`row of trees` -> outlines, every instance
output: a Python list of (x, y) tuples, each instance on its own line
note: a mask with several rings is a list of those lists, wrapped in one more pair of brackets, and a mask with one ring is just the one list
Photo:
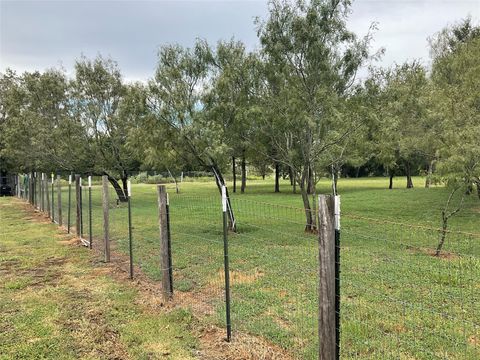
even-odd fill
[[(220, 41), (214, 47), (200, 39), (190, 48), (174, 45), (160, 46), (156, 71), (148, 83), (124, 83), (118, 64), (110, 59), (81, 57), (75, 64), (75, 76), (69, 79), (61, 69), (21, 74), (8, 70), (0, 76), (0, 153), (2, 168), (26, 172), (34, 171), (77, 172), (108, 175), (120, 199), (124, 201), (127, 177), (134, 172), (147, 169), (166, 170), (174, 172), (191, 169), (209, 170), (214, 174), (219, 188), (224, 182), (224, 173), (231, 167), (235, 180), (238, 163), (241, 175), (241, 192), (246, 190), (246, 164), (264, 174), (269, 169), (275, 169), (277, 192), (280, 172), (285, 172), (302, 195), (308, 231), (315, 228), (310, 194), (315, 192), (315, 185), (323, 175), (333, 176), (335, 181), (346, 167), (358, 168), (367, 163), (381, 164), (390, 176), (390, 188), (395, 174), (404, 173), (407, 177), (407, 187), (412, 187), (411, 174), (421, 169), (428, 171), (427, 186), (434, 181), (443, 181), (455, 187), (465, 186), (468, 192), (476, 185), (480, 198), (480, 79), (480, 30), (468, 19), (435, 35), (431, 40), (432, 67), (429, 71), (416, 61), (386, 69), (371, 68), (370, 75), (364, 82), (356, 79), (357, 70), (381, 55), (382, 51), (372, 52), (370, 46), (375, 26), (361, 39), (347, 29), (346, 22), (350, 9), (350, 0), (300, 0), (294, 3), (274, 0), (270, 2), (268, 19), (256, 22), (261, 47), (257, 52), (247, 52), (243, 43), (234, 40)], [(230, 225), (234, 226), (233, 212), (230, 207)]]

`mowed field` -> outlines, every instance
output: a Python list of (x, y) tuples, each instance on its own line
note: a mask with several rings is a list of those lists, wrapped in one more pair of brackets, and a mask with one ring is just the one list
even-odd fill
[[(449, 233), (441, 257), (434, 257), (433, 252), (439, 240), (440, 213), (449, 192), (442, 187), (423, 188), (424, 178), (415, 178), (416, 189), (405, 189), (405, 179), (396, 179), (396, 189), (386, 190), (387, 179), (340, 179), (339, 189), (342, 199), (341, 270), (341, 356), (346, 359), (478, 359), (480, 355), (480, 200), (473, 196), (467, 197), (464, 209), (450, 221), (450, 229), (463, 233)], [(318, 346), (317, 299), (318, 248), (316, 235), (304, 232), (305, 218), (299, 193), (294, 195), (288, 182), (282, 182), (280, 194), (273, 193), (272, 179), (248, 181), (246, 194), (230, 194), (237, 220), (238, 232), (229, 234), (233, 341), (252, 341), (252, 347), (261, 340), (286, 353), (283, 357), (315, 359)], [(185, 308), (204, 324), (223, 326), (225, 322), (222, 225), (221, 200), (213, 182), (185, 182), (180, 185), (180, 194), (175, 194), (173, 185), (169, 185), (175, 298), (180, 299)], [(136, 265), (153, 281), (160, 280), (158, 221), (156, 185), (133, 185), (132, 203), (134, 255)], [(116, 249), (125, 253), (128, 249), (126, 205), (116, 205), (114, 193), (110, 193), (111, 237)], [(100, 187), (95, 185), (92, 190), (93, 206), (92, 234), (96, 243), (101, 244), (103, 222)], [(84, 237), (88, 238), (87, 192), (84, 188)], [(319, 193), (330, 193), (330, 182), (324, 181), (316, 188)], [(63, 185), (63, 222), (67, 217), (67, 191)]]

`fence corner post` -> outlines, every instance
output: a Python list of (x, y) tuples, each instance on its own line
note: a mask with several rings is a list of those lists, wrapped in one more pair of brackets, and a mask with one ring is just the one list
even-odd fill
[(335, 197), (330, 195), (319, 195), (318, 200), (319, 263), (319, 314), (318, 330), (319, 342), (319, 360), (336, 360), (336, 297), (335, 289), (336, 285), (335, 274)]
[(169, 227), (167, 213), (168, 194), (167, 194), (165, 185), (157, 185), (159, 221), (160, 242), (161, 248), (160, 256), (161, 260), (162, 280), (162, 294), (165, 301), (169, 301), (172, 297), (172, 272), (170, 255), (171, 253), (169, 241)]
[(104, 222), (103, 220), (104, 242), (104, 248), (105, 262), (110, 262), (110, 253), (109, 230), (109, 183), (108, 176), (104, 175), (102, 178), (102, 196), (103, 214)]

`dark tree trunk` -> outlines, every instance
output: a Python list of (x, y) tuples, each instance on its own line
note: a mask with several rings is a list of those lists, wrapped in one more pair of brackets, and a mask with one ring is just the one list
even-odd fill
[(236, 193), (236, 167), (235, 158), (236, 157), (232, 156), (232, 166), (233, 182), (233, 192)]
[(390, 171), (389, 176), (389, 189), (393, 189), (393, 184), (394, 172), (392, 171)]
[(313, 172), (311, 166), (308, 166), (308, 170), (307, 187), (307, 194), (310, 195), (314, 193), (314, 189)]
[(290, 185), (293, 186), (294, 184), (293, 171), (291, 167), (289, 167), (289, 173)]
[(262, 180), (265, 180), (265, 174), (263, 171), (262, 176)]
[(407, 186), (405, 186), (409, 189), (414, 187), (411, 175), (411, 166), (409, 162), (408, 161), (405, 165), (406, 176), (407, 180)]
[(278, 162), (276, 160), (275, 165), (275, 193), (281, 192), (280, 191), (279, 185), (280, 171), (280, 166)]
[(356, 170), (356, 176), (354, 177), (358, 178), (360, 173), (361, 167), (357, 167)]
[(241, 165), (241, 173), (242, 171), (241, 178), (241, 193), (243, 193), (245, 192), (246, 184), (246, 163), (245, 156), (245, 152), (244, 150), (242, 154)]
[[(228, 224), (229, 230), (236, 232), (236, 222), (229, 194), (228, 187), (226, 190), (227, 202), (227, 206)], [(212, 161), (213, 165), (210, 166), (210, 168), (214, 174), (216, 182), (217, 187), (221, 195), (222, 191), (222, 186), (226, 185), (225, 184), (225, 181), (221, 172), (217, 165)]]
[(336, 171), (335, 170), (333, 175), (334, 189), (334, 195), (338, 195), (338, 172)]
[[(108, 174), (108, 173), (105, 172), (102, 174), (107, 176), (109, 181), (113, 187), (117, 195), (119, 203), (120, 202), (127, 202), (127, 196), (126, 198), (127, 188), (127, 183), (128, 175), (127, 177), (125, 173), (124, 175), (121, 179), (122, 183), (122, 186), (120, 186), (119, 182), (113, 177)], [(123, 185), (123, 190), (122, 188)]]

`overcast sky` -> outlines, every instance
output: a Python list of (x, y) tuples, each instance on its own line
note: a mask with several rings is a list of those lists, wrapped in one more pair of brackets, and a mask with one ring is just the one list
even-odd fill
[[(167, 43), (179, 43), (186, 46), (192, 45), (197, 37), (205, 38), (210, 42), (233, 37), (246, 43), (249, 49), (254, 49), (258, 44), (253, 20), (256, 16), (265, 17), (267, 13), (267, 1), (258, 0), (242, 1), (225, 0), (155, 1), (77, 1), (73, 0), (55, 1), (12, 1), (0, 0), (0, 73), (9, 67), (21, 72), (25, 70), (42, 70), (46, 68), (62, 66), (71, 74), (73, 62), (82, 53), (89, 57), (99, 54), (112, 57), (118, 62), (126, 79), (144, 81), (152, 75), (156, 64), (156, 53), (159, 45)], [(382, 66), (422, 58), (428, 65), (428, 45), (427, 38), (446, 26), (470, 14), (477, 24), (480, 18), (480, 0), (356, 0), (349, 21), (350, 29), (364, 36), (373, 20), (379, 24), (373, 45), (374, 49), (384, 47), (387, 51), (381, 62)]]

